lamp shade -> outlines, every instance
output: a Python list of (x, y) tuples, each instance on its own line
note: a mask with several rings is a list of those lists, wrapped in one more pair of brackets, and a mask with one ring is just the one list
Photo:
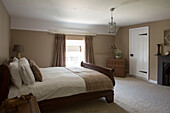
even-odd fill
[(13, 50), (15, 52), (23, 52), (24, 50), (23, 46), (21, 45), (14, 45)]
[(109, 22), (109, 33), (115, 33), (116, 31), (116, 22)]

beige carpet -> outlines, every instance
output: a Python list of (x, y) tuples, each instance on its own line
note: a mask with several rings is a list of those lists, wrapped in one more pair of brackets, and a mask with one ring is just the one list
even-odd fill
[(115, 94), (115, 98), (121, 102), (127, 105), (126, 107), (128, 107), (132, 108), (136, 110), (140, 113), (170, 113), (170, 86), (163, 86), (155, 84), (150, 83), (145, 81), (130, 77), (128, 77), (124, 79), (122, 78), (116, 78), (117, 86), (116, 84), (115, 90), (116, 88)]
[(73, 105), (65, 107), (55, 109), (44, 112), (42, 113), (170, 113), (170, 86), (167, 87), (154, 84), (145, 81), (130, 77), (125, 77), (127, 78), (114, 78), (116, 79), (115, 96), (115, 102), (110, 104), (106, 103), (105, 99), (103, 98), (95, 100), (88, 101), (86, 102)]

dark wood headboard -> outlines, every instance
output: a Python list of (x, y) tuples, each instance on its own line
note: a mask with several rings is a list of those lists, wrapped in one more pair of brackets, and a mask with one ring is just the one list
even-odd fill
[(9, 91), (10, 83), (10, 72), (8, 68), (8, 66), (3, 64), (4, 65), (0, 65), (0, 106), (3, 100), (4, 101), (6, 99), (7, 99)]

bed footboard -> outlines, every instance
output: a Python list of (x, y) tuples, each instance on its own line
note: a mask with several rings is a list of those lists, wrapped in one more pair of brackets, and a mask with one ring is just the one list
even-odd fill
[(92, 64), (86, 63), (82, 61), (81, 64), (82, 67), (88, 68), (102, 73), (109, 77), (112, 81), (113, 83), (113, 87), (115, 85), (115, 81), (113, 75), (114, 69), (104, 68), (106, 67), (97, 66)]
[(113, 102), (114, 98), (114, 91), (112, 90), (108, 90), (104, 91), (101, 91), (91, 92), (78, 94), (70, 96), (57, 98), (53, 99), (45, 100), (38, 102), (39, 106), (41, 111), (43, 111), (56, 108), (59, 107), (63, 107), (71, 105), (76, 103), (80, 103), (84, 102), (88, 100), (95, 99), (103, 97), (107, 98), (106, 99), (107, 103), (109, 103)]

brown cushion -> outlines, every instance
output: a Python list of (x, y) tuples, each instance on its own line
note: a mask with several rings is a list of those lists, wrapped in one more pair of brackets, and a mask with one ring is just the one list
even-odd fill
[(38, 66), (36, 65), (34, 61), (29, 59), (28, 61), (29, 61), (30, 66), (35, 78), (35, 80), (42, 82), (42, 75), (40, 71)]

